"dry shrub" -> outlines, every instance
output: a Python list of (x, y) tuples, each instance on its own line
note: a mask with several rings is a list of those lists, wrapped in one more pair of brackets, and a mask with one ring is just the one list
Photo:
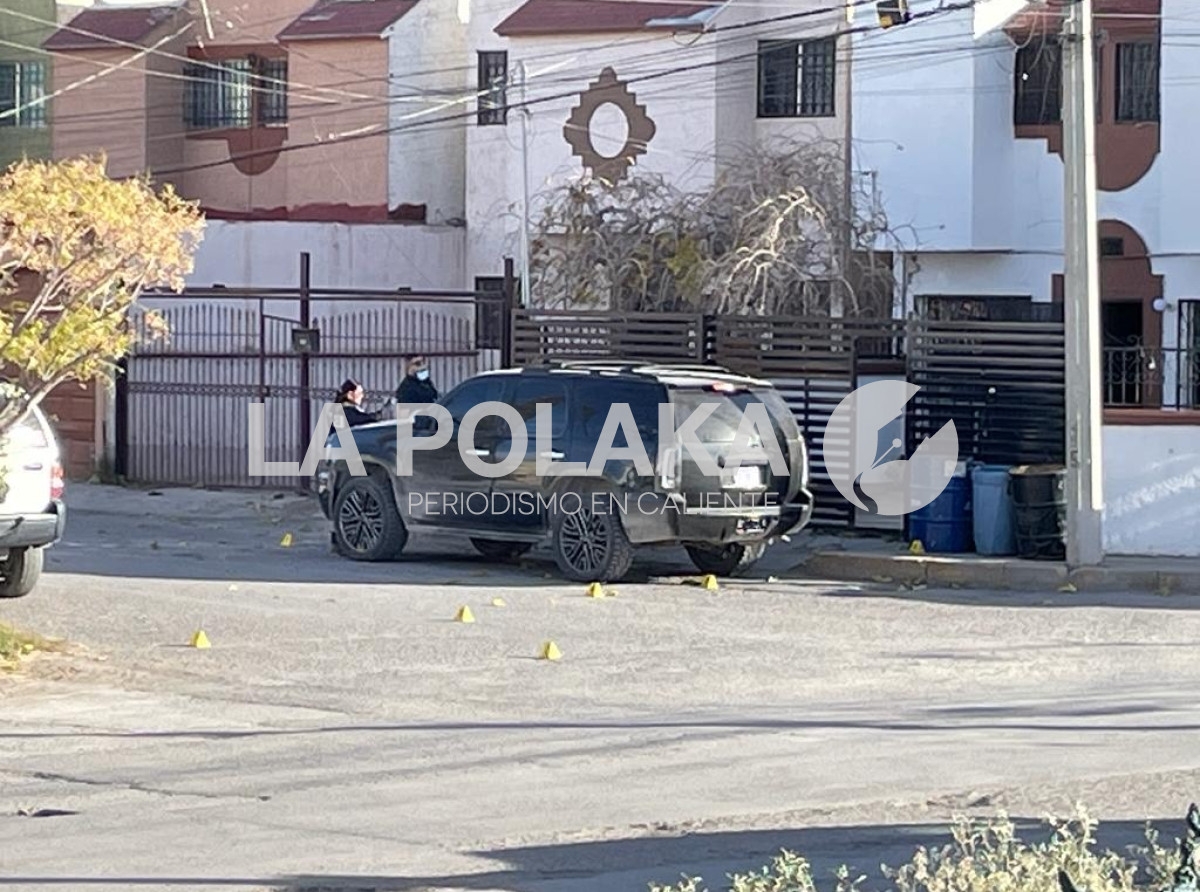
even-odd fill
[[(880, 867), (891, 892), (1060, 892), (1059, 871), (1065, 871), (1080, 892), (1132, 892), (1139, 889), (1168, 890), (1179, 862), (1178, 851), (1161, 848), (1156, 832), (1146, 826), (1146, 846), (1133, 848), (1128, 857), (1096, 849), (1095, 830), (1099, 824), (1080, 807), (1069, 820), (1046, 819), (1052, 830), (1049, 841), (1031, 845), (1018, 838), (1015, 825), (1004, 815), (989, 821), (956, 820), (952, 827), (953, 843), (940, 849), (919, 848), (910, 862), (898, 868)], [(755, 873), (731, 875), (720, 888), (726, 892), (855, 892), (867, 878), (860, 876), (852, 880), (850, 871), (843, 865), (828, 882), (814, 880), (808, 860), (785, 850), (768, 866)], [(686, 877), (673, 886), (650, 885), (650, 892), (714, 892), (698, 877)]]

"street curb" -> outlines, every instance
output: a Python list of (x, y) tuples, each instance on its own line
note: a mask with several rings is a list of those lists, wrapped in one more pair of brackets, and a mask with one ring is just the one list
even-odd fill
[(1194, 569), (1161, 569), (1161, 562), (1148, 562), (1146, 567), (1115, 562), (1096, 568), (1081, 568), (1070, 572), (1063, 562), (968, 556), (964, 557), (857, 553), (841, 551), (814, 552), (798, 569), (808, 576), (848, 582), (920, 585), (936, 588), (957, 588), (1022, 591), (1058, 591), (1069, 585), (1078, 591), (1099, 592), (1144, 592), (1160, 594), (1200, 594), (1200, 564)]

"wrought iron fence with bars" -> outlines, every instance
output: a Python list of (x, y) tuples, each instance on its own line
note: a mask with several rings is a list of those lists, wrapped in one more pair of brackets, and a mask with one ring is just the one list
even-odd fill
[[(467, 377), (503, 364), (504, 350), (479, 345), (475, 328), (478, 302), (505, 301), (505, 295), (464, 293), (413, 294), (313, 291), (304, 296), (294, 290), (193, 289), (181, 295), (154, 295), (143, 304), (164, 316), (171, 333), (166, 341), (142, 337), (143, 345), (125, 360), (125, 374), (117, 380), (117, 472), (133, 481), (154, 484), (293, 487), (304, 483), (293, 478), (249, 477), (249, 405), (264, 404), (266, 462), (301, 462), (323, 404), (333, 400), (341, 381), (352, 377), (364, 385), (369, 403), (378, 408), (399, 386), (405, 358), (418, 353), (428, 358), (436, 387), (443, 393)], [(296, 333), (317, 332), (319, 347), (312, 353), (297, 349)]]
[(1141, 346), (1125, 347), (1106, 347), (1103, 352), (1103, 367), (1104, 405), (1111, 408), (1188, 409), (1200, 409), (1200, 348), (1191, 346), (1149, 348)]

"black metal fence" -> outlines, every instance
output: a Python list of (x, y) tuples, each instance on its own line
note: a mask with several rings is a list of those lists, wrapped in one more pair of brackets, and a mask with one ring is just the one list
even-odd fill
[(520, 311), (514, 314), (512, 340), (517, 361), (526, 365), (554, 359), (619, 358), (655, 362), (702, 362), (771, 380), (791, 406), (809, 446), (811, 483), (816, 501), (814, 525), (854, 526), (857, 512), (832, 483), (832, 474), (849, 474), (851, 431), (834, 432), (836, 442), (826, 443), (826, 432), (836, 407), (870, 376), (903, 378), (920, 387), (908, 405), (904, 420), (909, 451), (952, 419), (959, 435), (961, 459), (1008, 464), (1063, 462), (1065, 458), (1065, 348), (1062, 322), (945, 322), (914, 319), (831, 319), (827, 317), (770, 317)]

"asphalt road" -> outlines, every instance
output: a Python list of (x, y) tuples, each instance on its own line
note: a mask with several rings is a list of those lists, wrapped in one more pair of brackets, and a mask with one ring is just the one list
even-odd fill
[[(908, 859), (916, 845), (944, 840), (942, 823), (957, 811), (989, 817), (1002, 808), (1025, 823), (1083, 802), (1106, 823), (1103, 843), (1137, 843), (1145, 819), (1163, 820), (1169, 838), (1200, 789), (1199, 599), (895, 591), (786, 577), (799, 553), (782, 549), (764, 571), (781, 576), (700, 590), (672, 552), (657, 553), (611, 598), (593, 601), (536, 557), (523, 567), (491, 567), (460, 541), (419, 542), (402, 563), (366, 567), (335, 557), (311, 502), (203, 492), (147, 493), (74, 487), (68, 540), (55, 549), (42, 587), (27, 599), (0, 605), (0, 619), (72, 642), (73, 654), (38, 660), (22, 677), (0, 680), (0, 889), (491, 890), (506, 892), (611, 892), (697, 872), (716, 885), (728, 870), (757, 867), (784, 846), (812, 858), (822, 877), (843, 860), (865, 873)], [(559, 663), (536, 660), (542, 642), (553, 639), (565, 655)], [(198, 627), (213, 640), (208, 651), (184, 646)], [(452, 622), (464, 603), (478, 622)]]

